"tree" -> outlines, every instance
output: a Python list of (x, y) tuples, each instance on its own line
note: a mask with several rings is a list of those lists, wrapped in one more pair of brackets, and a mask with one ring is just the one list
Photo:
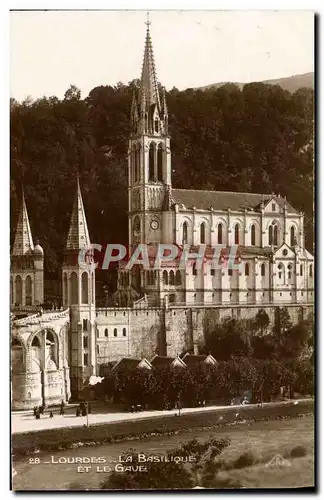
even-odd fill
[(266, 330), (269, 325), (270, 322), (269, 317), (265, 310), (260, 308), (255, 318), (255, 320), (256, 328), (261, 331), (262, 336), (263, 335), (265, 330)]
[[(101, 483), (100, 489), (120, 489), (125, 490), (129, 489), (136, 490), (161, 489), (159, 490), (176, 489), (190, 489), (194, 486), (200, 485), (205, 480), (206, 474), (205, 470), (208, 469), (208, 465), (215, 460), (230, 443), (230, 439), (216, 439), (211, 437), (210, 439), (204, 442), (200, 442), (196, 439), (189, 440), (178, 448), (168, 451), (166, 455), (168, 461), (149, 461), (143, 462), (145, 455), (137, 453), (132, 448), (125, 455), (133, 458), (130, 463), (133, 468), (133, 470), (122, 472), (113, 471), (108, 478)], [(146, 472), (139, 472), (134, 469), (145, 464)]]

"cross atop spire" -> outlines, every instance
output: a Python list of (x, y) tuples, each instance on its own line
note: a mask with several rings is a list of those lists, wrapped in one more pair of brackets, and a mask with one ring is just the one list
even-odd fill
[(23, 188), (22, 190), (22, 204), (19, 216), (18, 221), (14, 242), (12, 250), (12, 255), (24, 255), (34, 250), (34, 246), (30, 226), (29, 221)]
[(147, 29), (149, 29), (149, 27), (151, 24), (150, 18), (150, 14), (149, 11), (147, 11), (145, 24), (147, 25)]

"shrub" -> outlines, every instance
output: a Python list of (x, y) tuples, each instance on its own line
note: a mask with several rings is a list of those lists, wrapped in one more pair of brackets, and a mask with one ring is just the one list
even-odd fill
[(251, 466), (258, 462), (258, 459), (252, 451), (247, 451), (240, 455), (234, 462), (232, 468), (236, 469), (240, 469)]
[(306, 456), (307, 452), (305, 448), (306, 447), (301, 446), (297, 446), (293, 448), (290, 453), (290, 457), (294, 458)]

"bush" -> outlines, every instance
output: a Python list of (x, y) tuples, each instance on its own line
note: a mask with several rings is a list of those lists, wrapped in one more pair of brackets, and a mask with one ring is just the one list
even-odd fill
[(240, 455), (234, 462), (232, 468), (237, 469), (241, 469), (246, 467), (250, 467), (258, 462), (258, 459), (252, 451), (247, 451)]
[(294, 458), (306, 456), (307, 452), (305, 448), (306, 447), (301, 446), (297, 446), (293, 448), (290, 453), (290, 457)]

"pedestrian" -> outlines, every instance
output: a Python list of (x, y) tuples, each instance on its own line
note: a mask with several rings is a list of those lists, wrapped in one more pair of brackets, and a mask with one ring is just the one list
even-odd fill
[(80, 409), (81, 408), (77, 407), (76, 412), (76, 417), (79, 417), (80, 415)]
[(35, 413), (35, 417), (36, 419), (40, 419), (40, 412), (38, 407)]
[(50, 413), (49, 417), (52, 418), (54, 417), (53, 412), (54, 411), (50, 411)]
[(64, 414), (64, 402), (62, 399), (60, 407), (60, 415), (63, 416)]
[(34, 417), (36, 415), (37, 407), (38, 406), (34, 406), (33, 413)]

